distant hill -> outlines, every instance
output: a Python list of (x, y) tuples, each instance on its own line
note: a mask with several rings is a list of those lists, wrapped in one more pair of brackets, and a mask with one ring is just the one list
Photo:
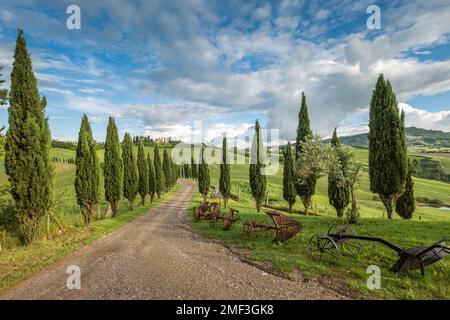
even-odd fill
[[(408, 146), (418, 146), (436, 148), (438, 147), (443, 148), (450, 148), (450, 132), (445, 132), (438, 130), (430, 130), (413, 127), (407, 127), (406, 130), (406, 135)], [(352, 146), (364, 147), (368, 147), (368, 133), (360, 134), (349, 136), (340, 137), (341, 143)], [(329, 142), (328, 138), (325, 142)]]

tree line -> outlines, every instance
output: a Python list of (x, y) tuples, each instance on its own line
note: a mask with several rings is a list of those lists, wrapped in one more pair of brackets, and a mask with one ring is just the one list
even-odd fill
[[(175, 185), (180, 174), (179, 166), (175, 165), (169, 155), (168, 149), (164, 148), (161, 156), (159, 144), (155, 144), (153, 160), (149, 153), (145, 153), (143, 141), (139, 140), (137, 156), (135, 156), (132, 139), (130, 133), (126, 133), (121, 144), (119, 140), (118, 128), (113, 117), (109, 117), (105, 142), (103, 170), (105, 198), (109, 204), (113, 217), (117, 216), (119, 200), (123, 197), (128, 200), (128, 209), (133, 210), (135, 201), (138, 195), (140, 196), (140, 204), (145, 206), (147, 197), (152, 203), (156, 195), (159, 200), (162, 193), (170, 191)], [(78, 203), (85, 223), (89, 224), (92, 219), (95, 207), (99, 200), (99, 184), (100, 168), (94, 141), (87, 115), (83, 115), (76, 152), (76, 168), (75, 189)]]

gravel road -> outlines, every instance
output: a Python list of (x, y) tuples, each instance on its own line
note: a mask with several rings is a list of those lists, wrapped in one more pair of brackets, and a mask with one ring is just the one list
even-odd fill
[[(181, 187), (170, 199), (112, 233), (43, 270), (37, 274), (0, 294), (0, 299), (345, 299), (345, 297), (313, 280), (307, 282), (292, 280), (274, 275), (242, 261), (221, 245), (204, 241), (187, 230), (185, 222), (186, 211), (196, 187), (191, 182), (181, 180)], [(69, 265), (78, 265), (81, 271), (81, 289), (67, 289), (66, 284), (68, 276), (66, 270)]]

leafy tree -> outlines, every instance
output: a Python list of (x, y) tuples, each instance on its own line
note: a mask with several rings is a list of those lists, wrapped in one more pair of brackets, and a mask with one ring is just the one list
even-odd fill
[(405, 190), (403, 194), (398, 198), (396, 205), (396, 212), (404, 219), (411, 219), (415, 210), (414, 186), (413, 176), (418, 166), (418, 161), (409, 159), (408, 164), (408, 168), (405, 186)]
[(331, 154), (329, 147), (324, 144), (318, 135), (317, 137), (310, 137), (305, 140), (300, 142), (302, 152), (296, 162), (297, 182), (302, 190), (311, 190), (310, 192), (301, 194), (302, 201), (305, 209), (305, 213), (307, 216), (311, 203), (311, 199), (315, 189), (309, 189), (309, 186), (314, 185), (317, 180), (325, 173), (329, 165), (329, 158)]
[(292, 147), (289, 141), (284, 154), (284, 160), (283, 183), (283, 197), (288, 203), (290, 213), (292, 211), (292, 207), (296, 201), (296, 197), (297, 193), (295, 181), (295, 169), (294, 158), (292, 152)]
[(404, 127), (404, 116), (400, 117), (397, 100), (390, 83), (389, 80), (385, 81), (382, 73), (378, 79), (370, 104), (369, 137), (369, 165), (370, 187), (371, 191), (379, 194), (381, 200), (386, 208), (388, 218), (392, 220), (392, 215), (396, 201), (403, 192), (407, 172), (407, 164), (406, 147)]
[(138, 150), (138, 156), (137, 161), (139, 178), (138, 183), (138, 191), (141, 197), (141, 205), (145, 205), (145, 200), (146, 196), (149, 192), (149, 182), (148, 165), (146, 161), (143, 142), (141, 138), (139, 141)]
[(227, 145), (227, 141), (226, 137), (223, 138), (222, 155), (222, 162), (220, 165), (220, 167), (219, 190), (224, 200), (224, 204), (226, 208), (227, 204), (227, 203), (230, 196), (231, 188), (230, 169), (229, 158), (229, 154)]
[(204, 200), (204, 202), (206, 202), (209, 190), (210, 184), (210, 176), (208, 164), (206, 162), (204, 156), (204, 145), (202, 145), (200, 163), (198, 167), (199, 171), (198, 172), (198, 181), (199, 193), (203, 196)]
[(96, 145), (88, 119), (88, 117), (84, 113), (82, 120), (79, 133), (75, 159), (76, 169), (75, 188), (77, 200), (85, 224), (88, 225), (91, 221), (95, 210), (95, 206), (99, 200), (99, 181), (100, 177), (99, 172), (99, 165), (96, 150)]
[(109, 117), (109, 119), (105, 143), (104, 162), (104, 178), (105, 198), (110, 204), (111, 210), (114, 217), (118, 215), (118, 203), (123, 192), (123, 173), (124, 169), (120, 149), (120, 145), (119, 141), (118, 130), (113, 117)]
[(152, 204), (156, 190), (156, 182), (155, 171), (150, 155), (151, 154), (147, 154), (147, 161), (149, 177), (149, 189), (150, 201)]
[(337, 166), (333, 167), (336, 170), (330, 170), (328, 177), (328, 192), (329, 202), (335, 209), (338, 217), (342, 217), (345, 209), (349, 203), (350, 199), (350, 190), (347, 183), (341, 179), (346, 179), (348, 160), (345, 152), (342, 152), (342, 149), (335, 127), (331, 141), (331, 146), (336, 152), (338, 156), (338, 161)]
[[(312, 132), (310, 128), (310, 123), (305, 95), (302, 91), (302, 98), (301, 107), (299, 113), (299, 121), (297, 131), (296, 144), (295, 148), (296, 152), (295, 156), (297, 164), (302, 164), (298, 161), (303, 155), (303, 145), (302, 143), (312, 138)], [(302, 177), (297, 176), (297, 192), (300, 197), (305, 208), (305, 212), (306, 214), (311, 204), (311, 199), (314, 194), (317, 180), (316, 176), (314, 174), (310, 175), (307, 175), (306, 180), (302, 180)]]
[(252, 195), (255, 200), (256, 208), (259, 213), (263, 202), (266, 191), (266, 175), (262, 172), (264, 168), (263, 159), (264, 161), (264, 147), (262, 142), (262, 138), (260, 132), (260, 127), (259, 122), (260, 121), (256, 120), (255, 129), (255, 133), (252, 144), (250, 160), (249, 175), (250, 184)]
[(155, 145), (154, 154), (154, 158), (155, 178), (155, 191), (159, 200), (159, 197), (160, 199), (161, 193), (164, 189), (164, 175), (162, 167), (158, 144)]
[(352, 206), (347, 218), (349, 223), (356, 223), (359, 216), (359, 211), (357, 203), (356, 192), (357, 187), (359, 183), (361, 170), (363, 165), (357, 161), (351, 148), (347, 147), (345, 149), (349, 155), (347, 157), (347, 171), (345, 172), (346, 176), (346, 182), (350, 190)]
[(6, 137), (5, 152), (5, 167), (11, 186), (11, 194), (14, 200), (23, 240), (26, 244), (32, 242), (38, 235), (40, 221), (48, 212), (51, 206), (54, 173), (50, 157), (51, 136), (48, 124), (48, 120), (45, 116), (46, 101), (45, 97), (40, 100), (36, 79), (33, 72), (31, 59), (27, 49), (23, 31), (19, 29), (17, 38), (11, 77), (11, 88), (9, 98), (9, 126)]
[(125, 133), (124, 138), (122, 145), (122, 154), (124, 170), (123, 183), (123, 193), (124, 197), (128, 200), (129, 204), (129, 210), (133, 210), (134, 201), (138, 192), (138, 175), (135, 156), (134, 157), (133, 144), (131, 137), (129, 133)]

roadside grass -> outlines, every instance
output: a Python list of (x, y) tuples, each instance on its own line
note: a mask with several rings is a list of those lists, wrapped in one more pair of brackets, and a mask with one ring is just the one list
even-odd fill
[(121, 201), (121, 207), (118, 216), (113, 218), (98, 219), (90, 225), (86, 227), (81, 225), (69, 225), (63, 234), (48, 240), (47, 239), (39, 240), (27, 246), (20, 245), (12, 248), (0, 251), (0, 291), (5, 289), (20, 281), (25, 279), (52, 263), (61, 259), (64, 257), (121, 227), (128, 222), (145, 213), (150, 209), (165, 201), (172, 196), (174, 192), (180, 188), (178, 183), (173, 190), (162, 195), (160, 199), (155, 199), (152, 204), (137, 207), (132, 211), (128, 211), (125, 201)]

